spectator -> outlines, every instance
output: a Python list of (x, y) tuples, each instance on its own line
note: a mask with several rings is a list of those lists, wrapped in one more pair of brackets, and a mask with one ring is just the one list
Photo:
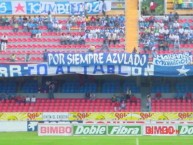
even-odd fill
[(156, 100), (157, 99), (160, 99), (162, 96), (163, 95), (159, 92), (158, 91), (155, 95)]
[(48, 32), (53, 32), (54, 30), (53, 23), (49, 22), (48, 22), (47, 26)]
[(136, 47), (134, 47), (132, 53), (135, 53), (133, 54), (137, 53), (137, 51)]
[(90, 94), (91, 93), (87, 92), (85, 94), (85, 99), (90, 99)]
[(69, 20), (66, 25), (66, 27), (69, 33), (70, 30), (71, 31), (72, 24)]
[(10, 57), (10, 61), (13, 62), (17, 61), (16, 60), (16, 55), (14, 54), (13, 53)]
[(26, 96), (26, 98), (25, 102), (27, 103), (31, 103), (31, 98), (28, 96)]
[(28, 32), (28, 25), (27, 27), (28, 23), (24, 21), (23, 24), (23, 30), (24, 32)]
[(42, 34), (40, 29), (36, 28), (36, 38), (41, 38)]
[(46, 62), (48, 61), (48, 54), (47, 49), (45, 49), (43, 55), (43, 61)]
[(102, 12), (104, 17), (106, 14), (107, 7), (105, 1), (106, 0), (102, 0)]
[(28, 52), (25, 57), (25, 62), (29, 62), (31, 58), (30, 59), (30, 54)]
[(37, 37), (36, 36), (38, 32), (37, 29), (36, 30), (34, 26), (31, 32), (31, 38)]
[(116, 101), (114, 107), (114, 111), (118, 111), (120, 108), (120, 102)]
[(86, 36), (82, 35), (79, 40), (79, 44), (85, 44), (85, 37)]
[(179, 17), (179, 14), (176, 12), (175, 11), (174, 17), (175, 21), (178, 21)]
[(150, 52), (150, 40), (146, 40), (144, 44), (144, 51), (146, 54), (149, 50)]
[(52, 22), (52, 15), (50, 11), (48, 11), (48, 22)]
[(36, 102), (36, 97), (33, 95), (31, 99), (31, 102), (34, 103)]
[(131, 97), (132, 93), (130, 89), (128, 88), (127, 87), (126, 94), (126, 100), (129, 100)]
[(89, 49), (88, 48), (88, 52), (94, 53), (95, 49), (96, 49), (94, 45), (91, 45)]
[(19, 28), (19, 24), (16, 22), (14, 22), (13, 25), (13, 32), (18, 32)]
[(60, 39), (60, 44), (63, 45), (67, 44), (66, 40), (67, 42), (66, 37), (66, 36), (63, 32)]
[(54, 99), (54, 94), (55, 86), (53, 82), (52, 81), (49, 85), (48, 96), (49, 99)]
[(126, 104), (124, 100), (121, 102), (120, 108), (121, 110), (125, 110), (126, 108)]
[(111, 99), (112, 102), (116, 102), (117, 101), (116, 96), (117, 95), (113, 95), (113, 97)]
[(150, 110), (151, 112), (151, 95), (149, 93), (147, 96), (147, 101), (146, 106), (149, 112)]
[(5, 17), (4, 15), (3, 21), (2, 19), (3, 23), (3, 26), (9, 26), (10, 24), (9, 20), (6, 15)]
[(61, 33), (60, 32), (62, 31), (62, 27), (63, 27), (62, 23), (58, 23), (58, 27), (57, 32)]
[(95, 100), (96, 99), (96, 95), (94, 93), (90, 93), (90, 98), (91, 100)]
[(105, 51), (105, 49), (108, 53), (110, 51), (109, 48), (108, 42), (104, 40), (104, 42), (100, 51)]
[(4, 34), (1, 38), (1, 51), (6, 51), (7, 47), (8, 39), (9, 38), (5, 35)]

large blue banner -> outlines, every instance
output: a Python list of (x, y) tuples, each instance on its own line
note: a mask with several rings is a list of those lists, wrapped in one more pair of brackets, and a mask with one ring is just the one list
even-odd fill
[(41, 63), (39, 64), (0, 64), (0, 77), (9, 77), (30, 76), (50, 76), (66, 74), (74, 74), (95, 75), (110, 75), (131, 76), (155, 76), (172, 77), (176, 77), (193, 76), (193, 65), (172, 66), (158, 66), (151, 64), (147, 64), (147, 66), (136, 66), (116, 64), (112, 65), (100, 65), (98, 64), (86, 66), (82, 65), (72, 66), (49, 66), (48, 63)]
[(84, 66), (103, 65), (121, 65), (141, 67), (146, 67), (148, 62), (148, 55), (144, 54), (143, 55), (130, 53), (76, 53), (78, 54), (70, 53), (48, 53), (48, 64), (51, 66)]
[(75, 66), (50, 66), (46, 63), (43, 63), (39, 64), (1, 64), (0, 67), (0, 77), (9, 77), (28, 76), (50, 76), (66, 74), (76, 74), (95, 75), (112, 75), (131, 76), (143, 76), (154, 75), (154, 66), (152, 65), (147, 65), (147, 67), (138, 66), (120, 65), (121, 64), (115, 65), (97, 65), (83, 66), (79, 65)]
[[(94, 1), (83, 3), (85, 2), (79, 2), (63, 1), (59, 1), (55, 0), (57, 1), (47, 1), (49, 2), (43, 1), (8, 1), (0, 2), (0, 14), (46, 14), (49, 12), (51, 12), (53, 14), (70, 14), (75, 15), (84, 14), (86, 8), (86, 13), (89, 14), (98, 14), (102, 12), (103, 4), (103, 2), (101, 1)], [(105, 11), (110, 11), (111, 9), (111, 1), (105, 1)]]

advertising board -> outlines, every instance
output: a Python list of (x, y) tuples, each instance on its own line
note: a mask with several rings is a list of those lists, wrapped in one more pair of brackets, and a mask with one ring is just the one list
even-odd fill
[(147, 135), (158, 136), (173, 136), (178, 134), (178, 131), (176, 125), (172, 125), (166, 124), (158, 125), (158, 124), (156, 125), (144, 125), (143, 130), (143, 135)]
[(141, 135), (142, 133), (142, 126), (140, 125), (109, 125), (107, 126), (108, 128), (108, 135), (113, 135), (118, 136), (116, 135), (126, 136)]
[(100, 135), (107, 135), (107, 129), (106, 125), (73, 125), (73, 135), (79, 135), (77, 136), (91, 135), (95, 136)]
[(72, 125), (68, 124), (70, 125), (64, 124), (44, 124), (40, 123), (39, 125), (38, 123), (38, 136), (71, 136), (72, 134)]

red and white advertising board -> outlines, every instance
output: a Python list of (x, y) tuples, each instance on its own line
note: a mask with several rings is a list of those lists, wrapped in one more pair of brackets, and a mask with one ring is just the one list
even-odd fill
[(158, 136), (175, 136), (178, 132), (176, 125), (172, 125), (164, 124), (160, 125), (159, 124), (155, 125), (144, 125), (143, 130), (143, 135), (147, 135)]
[(68, 124), (70, 125), (66, 124), (42, 124), (44, 123), (40, 124), (42, 123), (38, 124), (38, 136), (71, 136), (73, 132), (72, 125)]

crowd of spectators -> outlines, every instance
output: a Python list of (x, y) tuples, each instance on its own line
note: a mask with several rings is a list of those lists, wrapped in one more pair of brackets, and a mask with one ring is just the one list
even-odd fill
[[(0, 25), (3, 26), (12, 26), (13, 32), (17, 32), (21, 31), (26, 32), (30, 32), (31, 34), (31, 38), (41, 38), (42, 36), (42, 29), (41, 25), (46, 27), (48, 32), (58, 32), (58, 35), (61, 36), (60, 40), (60, 44), (63, 45), (85, 45), (88, 39), (90, 40), (93, 39), (97, 40), (98, 39), (103, 39), (103, 43), (99, 46), (101, 46), (101, 51), (106, 51), (104, 50), (110, 51), (109, 46), (113, 44), (114, 45), (119, 44), (121, 39), (124, 38), (125, 34), (125, 17), (122, 15), (118, 16), (114, 16), (102, 15), (104, 16), (95, 15), (89, 16), (84, 14), (76, 16), (72, 15), (67, 18), (60, 18), (60, 19), (54, 16), (53, 17), (51, 13), (46, 14), (48, 15), (40, 16), (42, 15), (36, 16), (18, 16), (20, 17), (12, 16), (13, 17), (9, 18), (6, 16), (1, 16), (0, 19)], [(6, 51), (8, 41), (8, 37), (6, 36), (2, 36), (1, 41), (1, 51)], [(70, 32), (74, 31), (75, 30), (81, 32), (79, 35), (75, 35)], [(94, 52), (95, 50), (96, 49), (92, 50)], [(12, 60), (9, 61), (13, 61), (13, 58)]]
[(171, 45), (174, 50), (179, 50), (180, 48), (180, 44), (185, 44), (192, 43), (193, 41), (193, 31), (192, 31), (190, 23), (187, 21), (183, 22), (179, 22), (179, 16), (177, 12), (172, 14), (172, 12), (168, 15), (163, 16), (165, 17), (158, 17), (152, 16), (144, 18), (142, 15), (139, 19), (139, 24), (140, 34), (139, 43), (142, 44), (143, 49), (146, 54), (150, 51), (165, 50), (169, 50), (169, 49)]

